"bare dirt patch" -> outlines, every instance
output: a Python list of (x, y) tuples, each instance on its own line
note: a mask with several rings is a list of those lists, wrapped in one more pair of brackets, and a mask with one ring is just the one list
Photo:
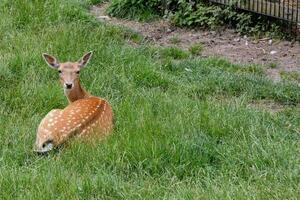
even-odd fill
[(186, 49), (195, 44), (202, 44), (204, 48), (201, 56), (220, 56), (226, 58), (234, 63), (241, 64), (257, 64), (266, 66), (266, 74), (275, 81), (281, 81), (280, 72), (284, 71), (289, 72), (300, 71), (300, 42), (279, 41), (275, 41), (268, 38), (256, 40), (237, 34), (234, 30), (228, 29), (216, 32), (198, 29), (189, 29), (176, 27), (166, 20), (161, 20), (150, 22), (140, 22), (114, 18), (108, 17), (105, 11), (107, 4), (100, 4), (91, 8), (91, 13), (100, 20), (115, 25), (117, 25), (129, 28), (141, 34), (155, 45), (164, 46), (177, 46), (181, 48)]
[(278, 103), (273, 100), (256, 100), (258, 101), (254, 101), (248, 105), (251, 107), (256, 108), (257, 108), (267, 111), (273, 114), (277, 113), (278, 112), (282, 111), (287, 107), (283, 105)]

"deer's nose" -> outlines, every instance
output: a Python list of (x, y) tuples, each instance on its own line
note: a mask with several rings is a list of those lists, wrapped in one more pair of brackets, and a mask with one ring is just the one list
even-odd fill
[(73, 84), (71, 83), (65, 83), (66, 90), (67, 89), (71, 89)]

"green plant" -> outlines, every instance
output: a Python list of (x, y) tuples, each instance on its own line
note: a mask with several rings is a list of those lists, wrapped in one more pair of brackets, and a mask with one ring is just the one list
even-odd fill
[(181, 40), (178, 36), (174, 36), (170, 38), (169, 40), (172, 44), (176, 44), (175, 45), (180, 43), (181, 41)]
[(178, 2), (179, 6), (179, 9), (171, 15), (173, 22), (181, 26), (199, 26), (204, 27), (215, 28), (223, 24), (222, 19), (224, 17), (222, 14), (222, 10), (220, 7), (216, 6), (204, 6), (204, 4), (200, 3), (196, 5), (196, 9), (193, 5), (186, 1), (180, 1)]
[(198, 44), (194, 44), (190, 46), (188, 50), (189, 50), (192, 55), (201, 55), (203, 49), (203, 45), (199, 43)]
[(164, 59), (168, 58), (177, 59), (183, 59), (188, 58), (189, 54), (188, 52), (176, 47), (167, 47), (163, 48), (160, 48), (158, 52), (159, 58)]
[(269, 62), (268, 67), (273, 69), (277, 68), (278, 64), (276, 63), (270, 63)]
[(153, 19), (159, 10), (160, 4), (158, 0), (152, 0), (148, 1), (144, 0), (112, 0), (109, 5), (107, 12), (111, 15), (117, 17), (123, 18), (136, 19), (144, 21), (149, 21), (147, 20)]
[(139, 33), (130, 29), (125, 29), (124, 27), (123, 36), (124, 34), (124, 39), (127, 39), (135, 43), (140, 44), (141, 44), (144, 38), (142, 37), (144, 36)]
[(300, 82), (300, 72), (298, 71), (288, 71), (290, 72), (284, 71), (280, 71), (280, 75), (283, 80), (287, 80), (292, 81)]

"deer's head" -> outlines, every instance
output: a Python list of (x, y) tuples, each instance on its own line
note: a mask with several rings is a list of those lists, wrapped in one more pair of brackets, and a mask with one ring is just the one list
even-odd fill
[(57, 70), (59, 74), (60, 80), (61, 83), (64, 89), (65, 93), (67, 93), (73, 89), (76, 84), (78, 84), (78, 79), (79, 73), (82, 68), (86, 66), (90, 59), (93, 52), (89, 52), (85, 54), (84, 53), (83, 57), (76, 62), (68, 62), (60, 63), (55, 57), (45, 53), (44, 52), (43, 57), (48, 65), (52, 68)]

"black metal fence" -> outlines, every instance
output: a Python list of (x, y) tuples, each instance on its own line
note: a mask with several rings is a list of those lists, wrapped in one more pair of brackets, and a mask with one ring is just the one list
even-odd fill
[(215, 3), (216, 3), (235, 6), (237, 8), (248, 11), (253, 12), (267, 16), (279, 19), (286, 21), (290, 23), (296, 27), (296, 30), (299, 31), (300, 25), (300, 0), (208, 0)]

